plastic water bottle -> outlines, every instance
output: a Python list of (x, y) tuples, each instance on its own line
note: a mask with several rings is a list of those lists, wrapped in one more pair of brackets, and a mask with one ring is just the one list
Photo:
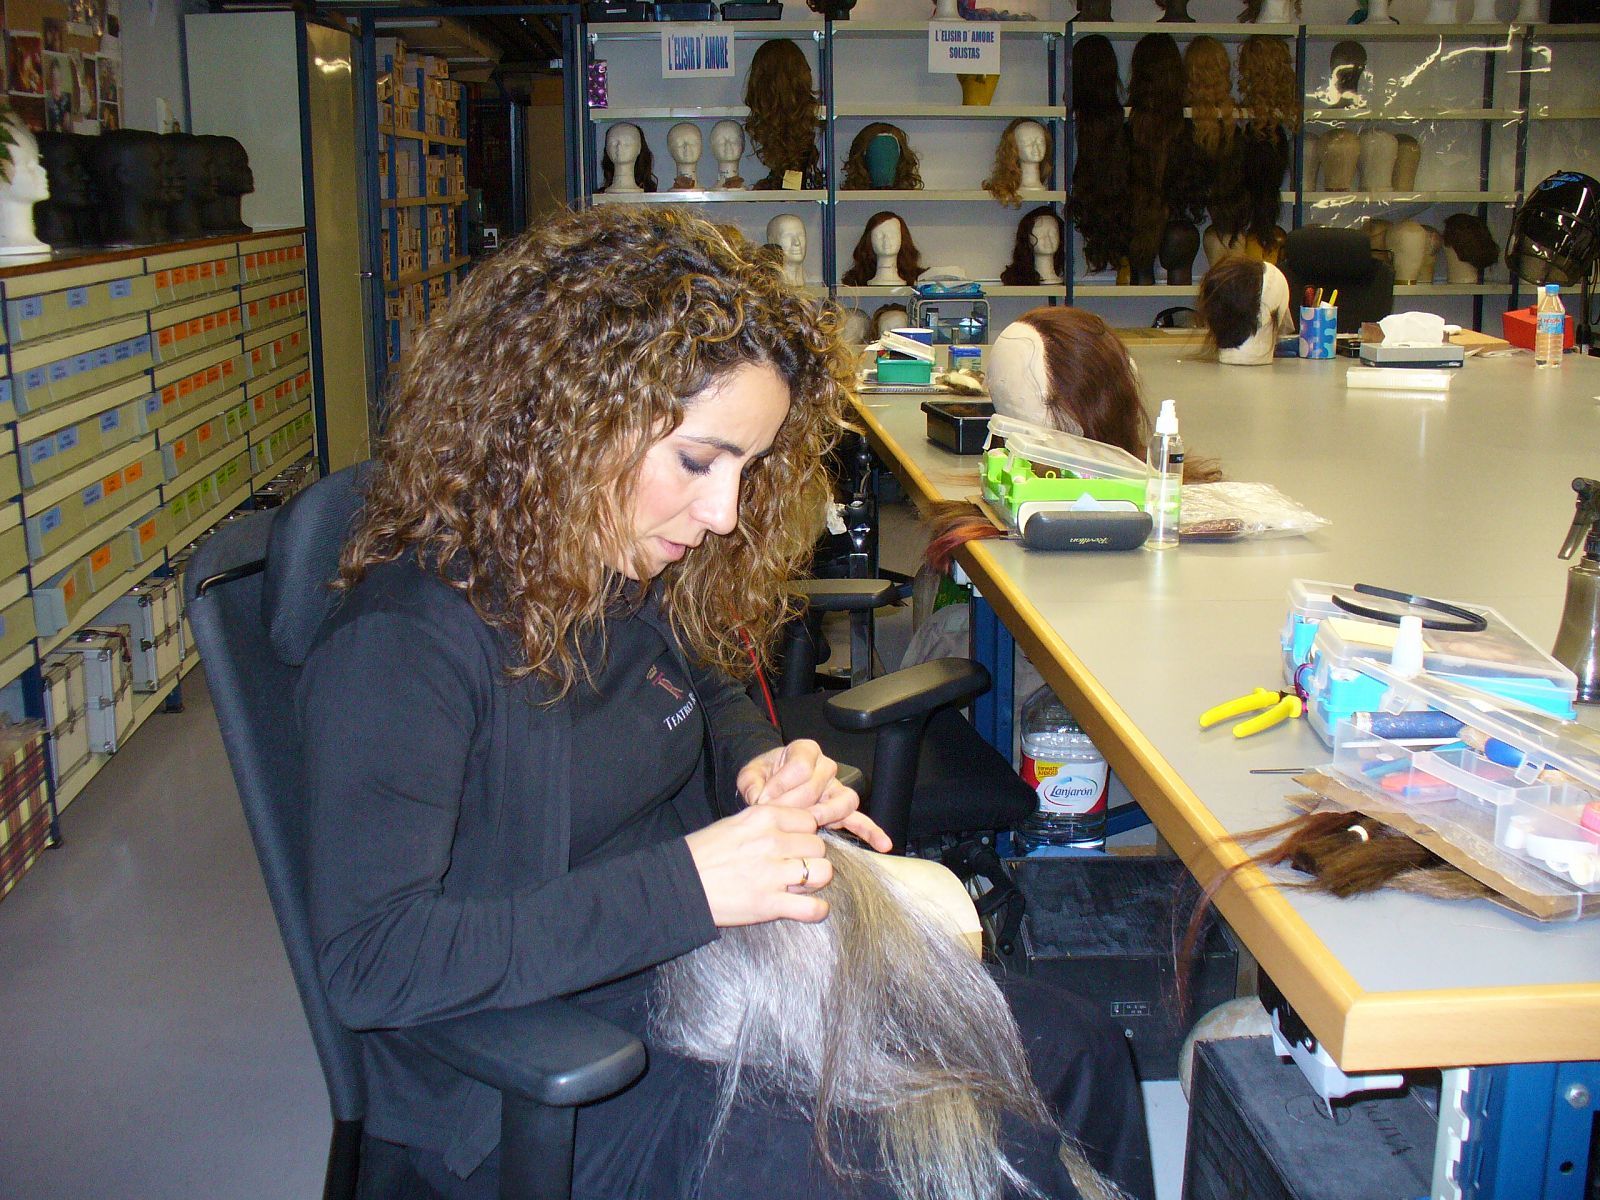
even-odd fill
[(1020, 775), (1037, 793), (1038, 805), (1033, 815), (1014, 833), (1018, 853), (1027, 854), (1051, 847), (1098, 849), (1105, 843), (1108, 768), (1106, 760), (1047, 684), (1030, 695), (1024, 703), (1021, 713), (1022, 757)]
[(1566, 322), (1566, 312), (1556, 284), (1545, 284), (1539, 296), (1535, 318), (1535, 333), (1534, 350), (1536, 367), (1559, 368), (1562, 364)]
[(1145, 544), (1152, 549), (1167, 549), (1178, 545), (1181, 508), (1181, 487), (1185, 450), (1179, 431), (1175, 401), (1166, 398), (1162, 404), (1148, 451), (1147, 462), (1149, 473), (1146, 492), (1146, 509), (1152, 520), (1152, 530)]

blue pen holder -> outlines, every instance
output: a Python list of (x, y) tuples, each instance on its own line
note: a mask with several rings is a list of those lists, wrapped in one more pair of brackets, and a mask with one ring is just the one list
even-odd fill
[(1337, 328), (1337, 308), (1325, 306), (1301, 306), (1300, 311), (1300, 327), (1298, 343), (1299, 357), (1309, 359), (1330, 359), (1334, 357)]

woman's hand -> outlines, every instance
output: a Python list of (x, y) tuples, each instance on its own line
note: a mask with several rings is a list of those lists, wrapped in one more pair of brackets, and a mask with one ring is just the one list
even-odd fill
[(827, 902), (811, 893), (832, 881), (832, 867), (815, 818), (798, 808), (765, 804), (753, 806), (687, 835), (686, 840), (707, 898), (714, 922), (719, 927), (755, 924), (782, 918), (808, 922), (822, 921), (830, 909)]
[(739, 772), (735, 785), (748, 805), (769, 805), (807, 810), (820, 828), (847, 830), (881, 853), (891, 850), (892, 843), (875, 822), (859, 811), (859, 795), (837, 780), (837, 762), (823, 754), (819, 744), (809, 739), (800, 739), (756, 757)]

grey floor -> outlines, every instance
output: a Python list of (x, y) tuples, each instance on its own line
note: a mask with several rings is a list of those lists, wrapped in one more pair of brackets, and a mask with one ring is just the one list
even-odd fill
[[(326, 1096), (245, 830), (202, 675), (198, 670), (184, 682), (185, 712), (153, 716), (62, 816), (65, 845), (48, 852), (0, 905), (0, 1020), (7, 1046), (0, 1054), (0, 1200), (308, 1200), (319, 1195), (329, 1122)], [(1186, 1108), (1175, 1083), (1146, 1087), (1160, 1200), (1178, 1200)], [(909, 516), (890, 512), (887, 565), (907, 568), (915, 537)], [(895, 664), (906, 635), (891, 619), (884, 633), (883, 657)]]

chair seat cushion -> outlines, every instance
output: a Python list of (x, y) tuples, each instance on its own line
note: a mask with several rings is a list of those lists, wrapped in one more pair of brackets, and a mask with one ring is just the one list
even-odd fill
[[(1012, 770), (1007, 760), (983, 739), (957, 708), (936, 711), (930, 720), (919, 752), (917, 781), (911, 805), (909, 833), (912, 838), (1011, 828), (1032, 812), (1037, 802), (1034, 793)], [(830, 694), (825, 692), (776, 701), (785, 739), (812, 738), (832, 757), (862, 770), (870, 794), (875, 735), (842, 732), (829, 724), (823, 708)]]

